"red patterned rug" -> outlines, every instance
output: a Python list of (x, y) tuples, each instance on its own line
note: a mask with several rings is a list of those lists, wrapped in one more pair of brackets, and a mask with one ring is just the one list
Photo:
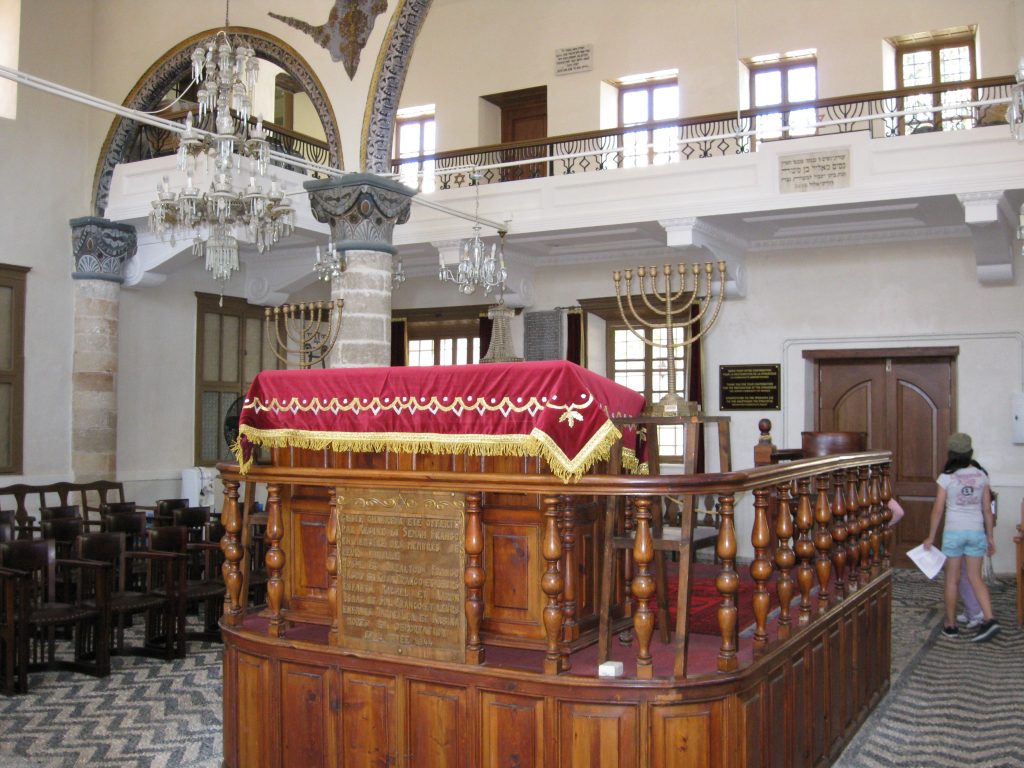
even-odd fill
[[(691, 581), (689, 616), (689, 631), (697, 634), (720, 635), (717, 613), (721, 600), (721, 595), (715, 585), (715, 579), (720, 571), (719, 564), (694, 563)], [(740, 632), (755, 622), (751, 599), (754, 589), (754, 584), (745, 565), (737, 569), (740, 577), (739, 590), (737, 594), (737, 603), (738, 609), (737, 626)], [(668, 590), (670, 625), (675, 627), (678, 584), (678, 563), (668, 562), (666, 566), (666, 575)], [(769, 590), (770, 599), (769, 612), (778, 608), (778, 597), (772, 585)]]

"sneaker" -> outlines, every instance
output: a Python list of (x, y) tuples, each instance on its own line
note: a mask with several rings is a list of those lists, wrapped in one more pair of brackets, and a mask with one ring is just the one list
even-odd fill
[(956, 619), (959, 624), (966, 625), (966, 629), (973, 629), (981, 625), (984, 621), (983, 613), (970, 617), (965, 613), (961, 613), (957, 615)]
[(946, 637), (954, 638), (958, 636), (960, 632), (959, 627), (955, 626), (944, 626), (942, 630), (942, 635)]
[(1001, 627), (995, 618), (983, 622), (978, 628), (978, 632), (971, 640), (971, 642), (986, 642), (996, 635), (1001, 631)]

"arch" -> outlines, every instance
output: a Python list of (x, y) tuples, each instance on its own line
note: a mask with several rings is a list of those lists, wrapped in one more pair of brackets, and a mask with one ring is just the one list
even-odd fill
[(368, 172), (383, 174), (390, 173), (392, 136), (397, 109), (415, 42), (431, 4), (432, 0), (403, 0), (393, 16), (386, 37), (386, 44), (381, 48), (372, 81), (376, 86), (370, 91), (361, 138), (363, 151), (362, 166)]
[[(342, 154), (337, 122), (324, 88), (308, 63), (293, 49), (284, 42), (257, 29), (238, 27), (228, 27), (229, 34), (253, 48), (257, 56), (275, 64), (297, 79), (310, 98), (324, 128), (331, 165), (342, 169)], [(142, 111), (153, 111), (166, 91), (191, 70), (191, 51), (200, 43), (215, 35), (221, 29), (212, 29), (189, 38), (165, 53), (138, 81), (124, 102), (125, 106)], [(110, 185), (114, 167), (123, 159), (139, 128), (134, 121), (123, 118), (114, 118), (99, 156), (93, 184), (93, 205), (97, 216), (102, 216), (107, 206)]]

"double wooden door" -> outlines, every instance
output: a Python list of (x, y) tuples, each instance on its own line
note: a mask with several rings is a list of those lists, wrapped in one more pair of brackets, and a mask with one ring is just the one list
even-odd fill
[(893, 490), (907, 514), (895, 530), (894, 563), (904, 568), (911, 565), (905, 553), (928, 537), (930, 512), (935, 497), (936, 481), (947, 456), (946, 442), (956, 425), (955, 401), (957, 348), (927, 348), (921, 349), (810, 351), (804, 355), (814, 361), (817, 401), (815, 429), (819, 431), (858, 431), (867, 433), (867, 448), (893, 451)]

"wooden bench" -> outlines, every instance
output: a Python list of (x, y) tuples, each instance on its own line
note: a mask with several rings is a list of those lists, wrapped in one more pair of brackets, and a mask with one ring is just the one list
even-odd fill
[(0, 488), (0, 509), (14, 508), (16, 526), (23, 529), (31, 525), (32, 517), (29, 511), (29, 502), (34, 499), (37, 503), (37, 507), (78, 505), (87, 528), (91, 527), (100, 528), (100, 507), (110, 502), (124, 502), (123, 483), (106, 480), (98, 480), (86, 483), (58, 482), (44, 485), (16, 484)]

